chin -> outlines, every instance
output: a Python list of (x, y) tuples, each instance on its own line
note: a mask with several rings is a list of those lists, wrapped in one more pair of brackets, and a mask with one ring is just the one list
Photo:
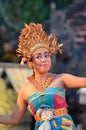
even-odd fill
[(46, 70), (40, 70), (40, 73), (48, 73), (49, 69), (44, 69)]

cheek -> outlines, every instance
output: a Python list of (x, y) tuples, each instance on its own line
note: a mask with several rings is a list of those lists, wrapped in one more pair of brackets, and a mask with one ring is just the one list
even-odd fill
[(40, 61), (39, 60), (35, 60), (34, 62), (34, 66), (40, 66)]
[(49, 62), (48, 62), (51, 68), (52, 61), (51, 63), (51, 59), (49, 59)]

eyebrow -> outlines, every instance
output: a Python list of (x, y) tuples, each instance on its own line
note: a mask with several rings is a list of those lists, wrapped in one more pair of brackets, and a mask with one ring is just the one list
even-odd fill
[[(34, 54), (37, 55), (41, 55), (41, 53), (36, 53), (38, 54)], [(44, 52), (44, 54), (50, 53), (48, 52)]]

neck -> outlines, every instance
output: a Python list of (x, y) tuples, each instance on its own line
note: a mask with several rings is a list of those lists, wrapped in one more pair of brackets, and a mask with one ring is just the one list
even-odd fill
[(40, 82), (41, 80), (45, 80), (47, 78), (48, 74), (49, 73), (36, 73), (34, 74), (35, 76), (35, 80)]

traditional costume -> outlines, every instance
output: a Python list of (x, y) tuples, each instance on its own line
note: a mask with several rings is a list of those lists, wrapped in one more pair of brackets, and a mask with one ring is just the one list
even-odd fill
[[(37, 92), (35, 92), (29, 97), (27, 101), (29, 106), (29, 108), (34, 117), (36, 121), (35, 126), (35, 130), (74, 130), (76, 129), (72, 119), (70, 115), (68, 114), (67, 105), (65, 98), (65, 89), (58, 87), (60, 86), (55, 86), (49, 87), (49, 86), (51, 83), (56, 77), (56, 75), (51, 74), (44, 84), (38, 85), (34, 79), (34, 75), (33, 74), (30, 78), (29, 76), (29, 81), (37, 88)], [(61, 48), (63, 44), (57, 44), (57, 40), (58, 40), (56, 36), (54, 36), (51, 34), (50, 33), (49, 37), (43, 29), (41, 24), (30, 23), (29, 25), (25, 24), (25, 28), (24, 29), (23, 28), (19, 37), (19, 42), (17, 52), (19, 57), (22, 57), (21, 63), (23, 64), (26, 61), (31, 61), (34, 53), (37, 49), (41, 48), (45, 48), (49, 50), (50, 55), (52, 55), (56, 53), (58, 50), (61, 54), (62, 53), (62, 49)]]

